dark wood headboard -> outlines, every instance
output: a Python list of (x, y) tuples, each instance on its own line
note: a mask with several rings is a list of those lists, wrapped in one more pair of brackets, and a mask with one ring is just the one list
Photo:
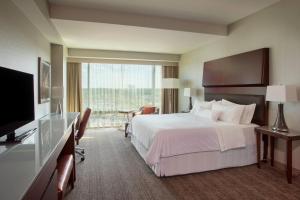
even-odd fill
[(260, 49), (227, 57), (215, 60), (209, 61), (204, 63), (203, 78), (203, 83), (202, 81), (204, 87), (218, 87), (225, 86), (223, 87), (234, 86), (267, 86), (269, 83), (269, 48)]
[(214, 99), (217, 100), (225, 99), (235, 103), (247, 105), (254, 103), (256, 104), (256, 108), (252, 122), (262, 126), (263, 125), (267, 125), (268, 121), (268, 105), (265, 100), (266, 92), (266, 87), (269, 83), (269, 48), (265, 48), (228, 57), (210, 61), (204, 63), (203, 78), (202, 86), (205, 88), (204, 93), (206, 102)]

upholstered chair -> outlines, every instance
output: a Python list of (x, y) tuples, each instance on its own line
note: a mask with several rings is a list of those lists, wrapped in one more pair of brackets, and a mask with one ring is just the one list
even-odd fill
[[(158, 108), (154, 106), (143, 106), (141, 107), (140, 107), (138, 111), (132, 112), (132, 117), (136, 116), (137, 115), (142, 115), (155, 114), (159, 114), (159, 108)], [(131, 124), (132, 123), (129, 122), (125, 123), (125, 137), (127, 137), (130, 132), (131, 128)]]
[[(79, 142), (80, 140), (83, 136), (85, 132), (86, 127), (91, 113), (91, 109), (89, 108), (87, 108), (84, 113), (82, 118), (80, 122), (78, 131), (76, 131), (75, 137), (76, 145), (79, 145)], [(75, 152), (81, 156), (81, 161), (84, 161), (85, 159), (85, 152), (84, 148), (81, 148), (78, 146), (75, 147)]]

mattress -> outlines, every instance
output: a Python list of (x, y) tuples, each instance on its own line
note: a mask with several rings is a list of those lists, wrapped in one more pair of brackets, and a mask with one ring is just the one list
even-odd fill
[[(151, 143), (147, 145), (147, 142), (155, 137), (151, 133), (153, 133), (157, 127), (162, 127), (161, 125), (149, 127), (149, 123), (144, 124), (143, 123), (136, 123), (143, 128), (134, 130), (131, 138), (133, 144), (138, 152), (146, 162), (150, 166), (157, 176), (168, 176), (198, 172), (218, 169), (252, 164), (256, 162), (256, 143), (254, 129), (257, 125), (253, 124), (247, 125), (235, 125), (235, 127), (241, 130), (245, 140), (245, 146), (242, 148), (238, 148), (225, 151), (220, 151), (220, 145), (215, 145), (216, 141), (218, 141), (216, 135), (208, 131), (209, 134), (205, 134), (201, 136), (198, 141), (202, 141), (200, 139), (204, 139), (205, 142), (214, 141), (213, 145), (211, 149), (195, 151), (183, 151), (183, 153), (167, 154), (168, 155), (161, 154), (157, 162), (151, 163), (147, 162), (147, 154), (149, 158), (149, 149), (152, 148)], [(182, 131), (182, 135), (191, 130), (199, 130), (199, 119), (195, 119), (197, 120), (196, 126), (192, 114), (177, 114), (175, 115), (161, 116), (173, 118), (173, 119), (168, 121), (162, 122), (163, 126), (166, 130), (175, 130), (178, 132)], [(183, 118), (179, 120), (185, 124), (183, 126), (178, 122), (170, 128), (169, 126), (174, 118), (175, 117)], [(144, 140), (136, 136), (140, 136), (141, 135), (133, 133), (136, 131), (142, 131), (142, 134), (148, 134), (149, 138)], [(206, 126), (211, 128), (216, 126), (216, 124), (211, 122), (201, 120)], [(157, 120), (161, 120), (161, 118), (154, 118), (154, 120), (149, 118), (147, 119), (153, 123)], [(183, 142), (188, 146), (190, 141), (188, 139)], [(225, 125), (221, 122), (217, 122), (218, 125)], [(203, 131), (203, 125), (200, 125), (201, 129)], [(166, 146), (169, 148), (171, 143)], [(136, 125), (132, 124), (136, 129)], [(192, 126), (192, 128), (188, 128), (186, 127)], [(207, 136), (211, 138), (207, 140)], [(204, 129), (205, 130), (213, 130), (211, 129)], [(161, 149), (157, 150), (161, 152)]]

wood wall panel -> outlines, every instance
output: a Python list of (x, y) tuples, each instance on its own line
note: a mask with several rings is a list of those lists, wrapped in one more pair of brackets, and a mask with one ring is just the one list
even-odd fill
[(240, 86), (267, 86), (269, 81), (269, 48), (264, 48), (260, 49), (227, 57), (215, 60), (208, 61), (204, 63), (203, 78), (202, 86), (206, 87), (215, 87)]

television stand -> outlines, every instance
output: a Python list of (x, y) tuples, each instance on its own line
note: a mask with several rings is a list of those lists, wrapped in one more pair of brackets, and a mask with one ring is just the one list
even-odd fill
[(14, 142), (15, 140), (15, 132), (10, 132), (12, 133), (7, 134), (7, 137), (6, 142)]
[(10, 132), (12, 133), (7, 134), (7, 139), (5, 141), (1, 141), (0, 144), (1, 144), (18, 143), (23, 141), (23, 140), (27, 138), (37, 130), (37, 128), (33, 128), (33, 129), (28, 130), (24, 132), (17, 136), (16, 136), (15, 132)]

